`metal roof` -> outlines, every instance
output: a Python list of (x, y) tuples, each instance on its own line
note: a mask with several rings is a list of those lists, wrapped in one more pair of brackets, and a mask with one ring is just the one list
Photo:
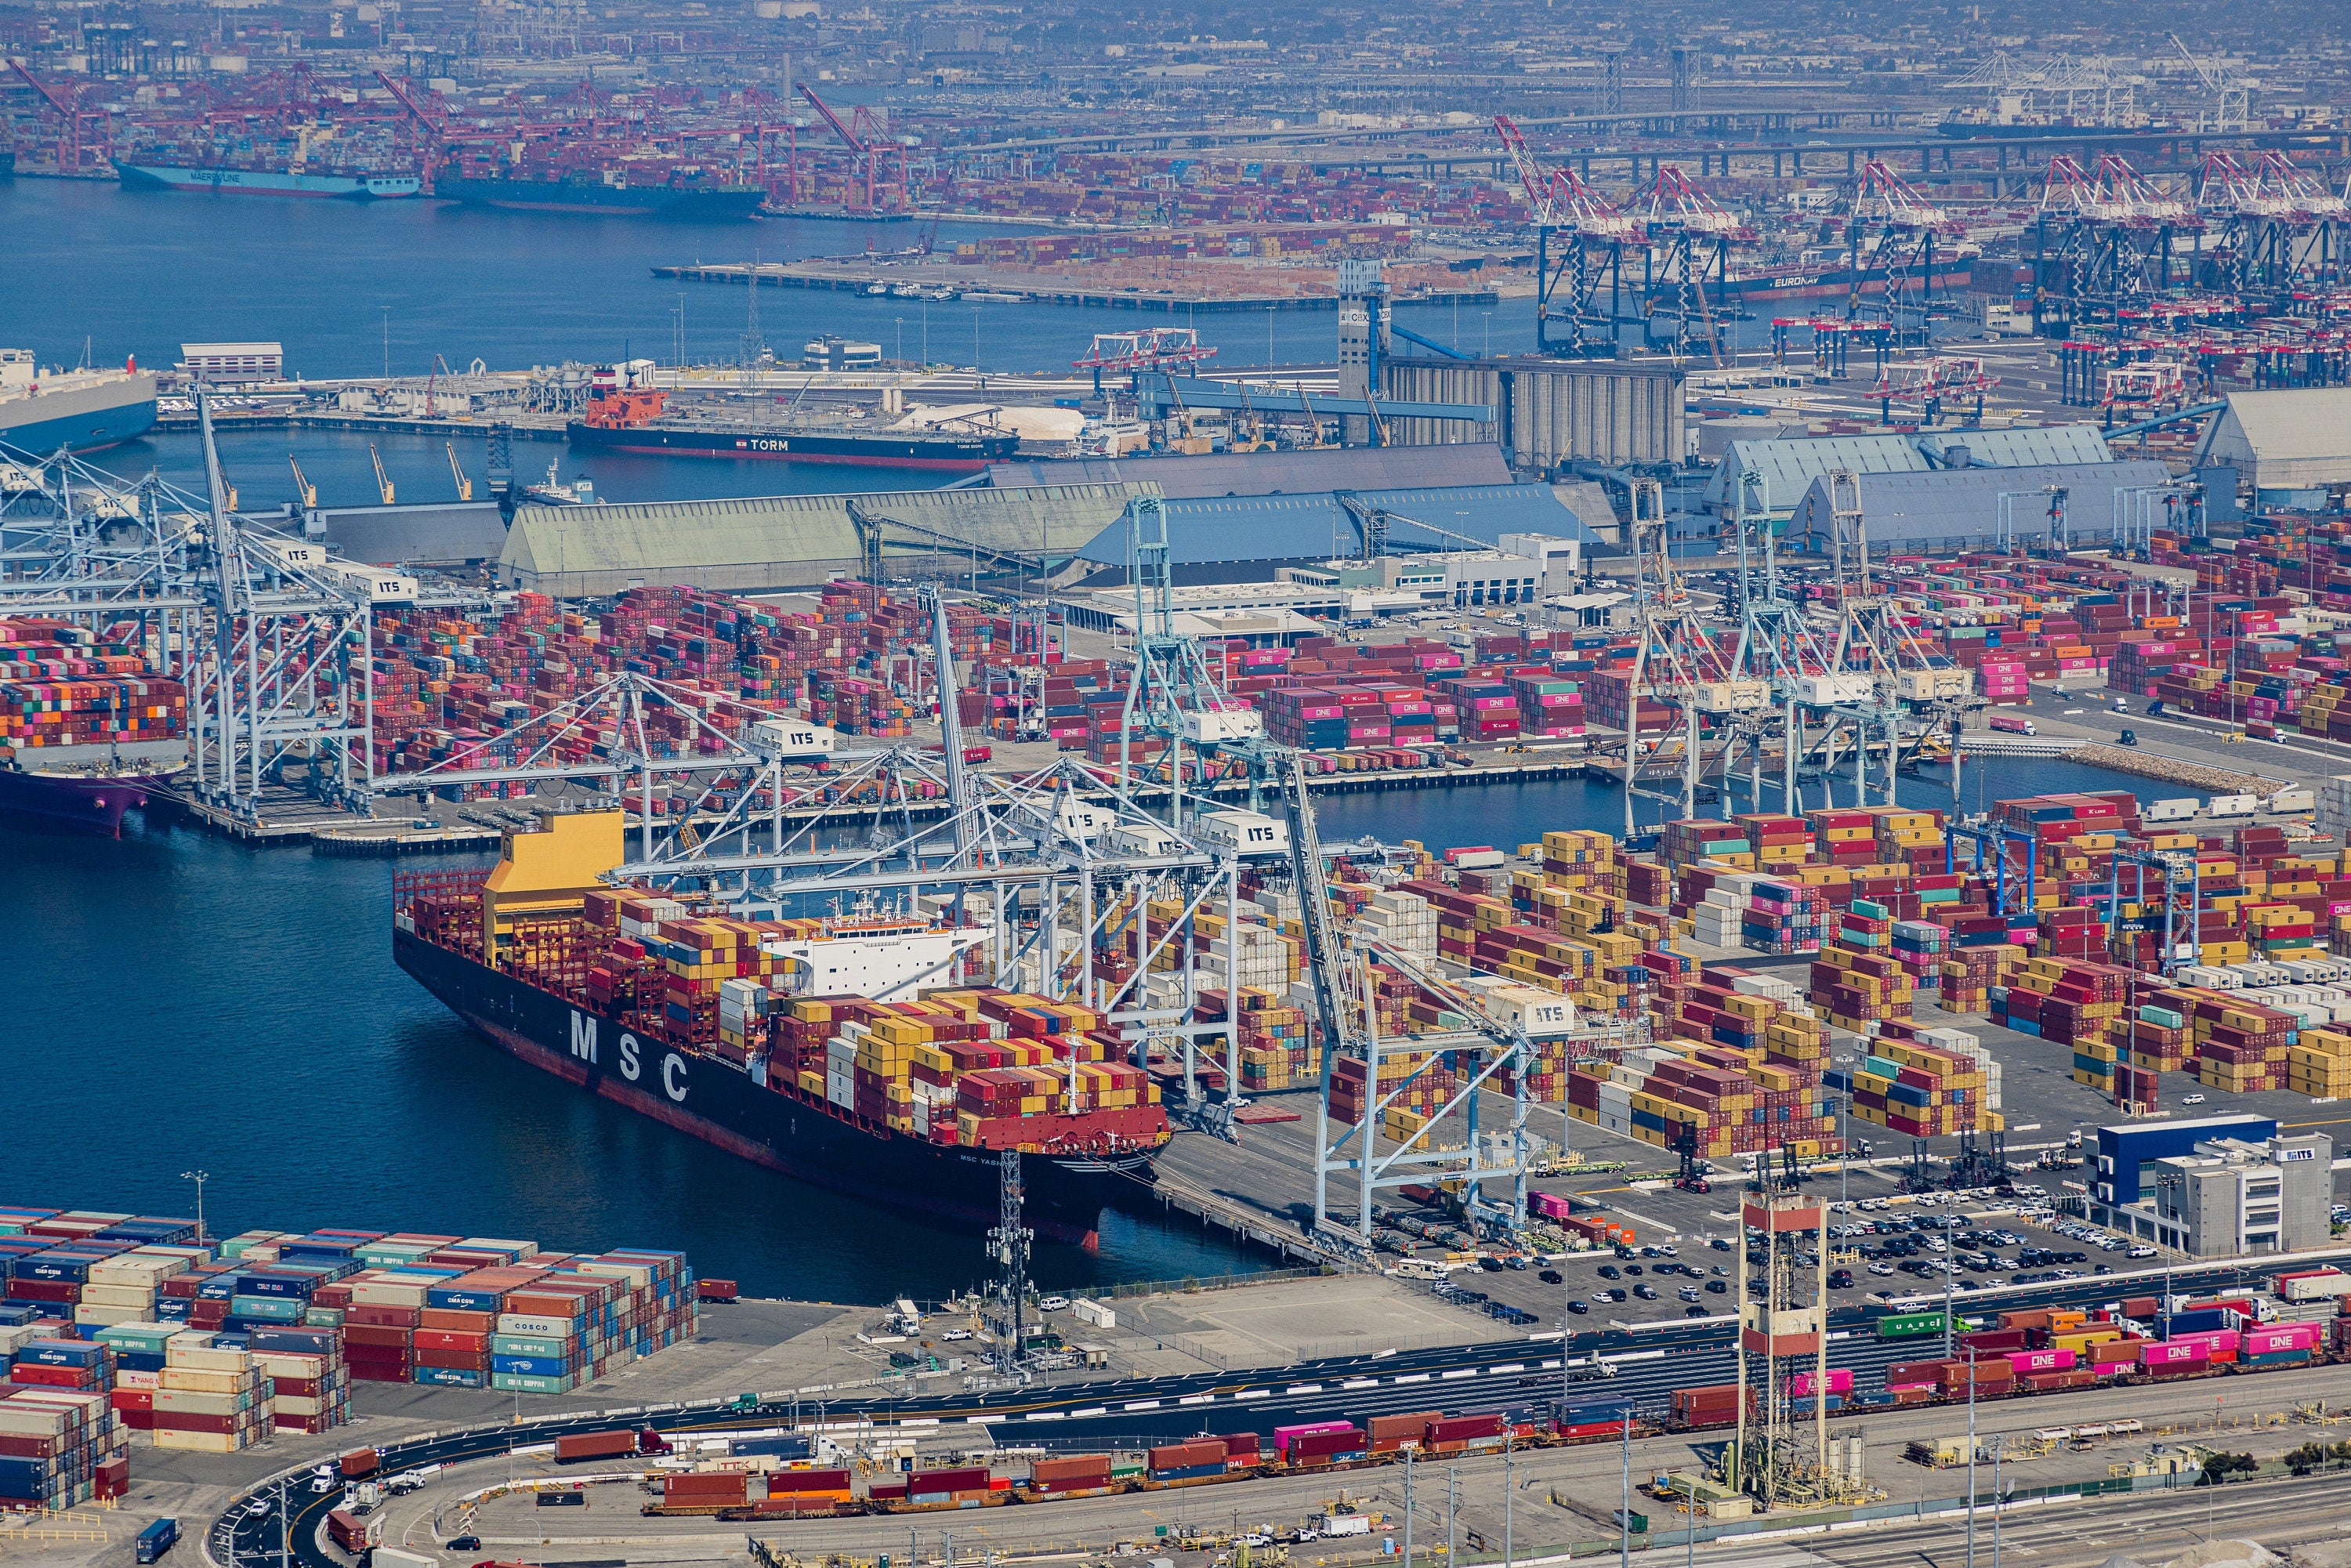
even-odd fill
[(1380, 487), (1510, 484), (1510, 468), (1498, 444), (1458, 444), (1431, 445), (1336, 448), (1268, 453), (1022, 461), (993, 465), (987, 470), (988, 486), (998, 488), (1081, 483), (1151, 483), (1168, 497), (1263, 496)]
[[(1976, 468), (1859, 476), (1858, 487), (1866, 534), (1871, 543), (1987, 538), (1997, 533), (2001, 494), (2016, 494), (2011, 522), (2019, 534), (2044, 533), (2049, 529), (2047, 487), (2057, 485), (2068, 490), (2066, 507), (2072, 537), (2080, 541), (2105, 538), (2111, 527), (2116, 490), (2168, 486), (2173, 478), (2166, 465), (2151, 459), (2074, 465)], [(1790, 538), (1811, 537), (1825, 542), (1832, 534), (1827, 478), (1817, 478), (1797, 507), (1786, 532)]]
[(496, 502), (461, 503), (321, 509), (327, 541), (344, 558), (371, 565), (445, 564), (498, 559), (506, 545), (507, 530)]
[(1954, 448), (1965, 447), (1970, 465), (2006, 467), (2096, 464), (2113, 461), (2113, 455), (2099, 426), (2088, 423), (2053, 426), (1951, 430), (1923, 433), (1915, 438), (1915, 444), (1948, 464), (1947, 455)]
[(1750, 468), (1763, 478), (1765, 510), (1783, 516), (1799, 503), (1814, 479), (1840, 468), (1859, 474), (1928, 470), (1929, 464), (1907, 435), (1888, 434), (1786, 439), (1771, 438), (1731, 441), (1700, 499), (1710, 511), (1729, 503), (1740, 475)]
[(1710, 511), (1729, 503), (1737, 476), (1750, 466), (1764, 476), (1766, 511), (1778, 515), (1792, 510), (1816, 478), (1841, 468), (1858, 474), (1928, 471), (1949, 464), (1952, 448), (1966, 447), (1970, 465), (1999, 467), (2098, 464), (2112, 461), (2111, 453), (2096, 425), (2082, 424), (1998, 430), (1949, 430), (1923, 433), (1733, 440), (1702, 495), (1702, 501)]
[[(812, 587), (859, 568), (859, 542), (846, 507), (852, 498), (871, 515), (894, 519), (982, 547), (1065, 559), (1122, 516), (1130, 498), (1154, 492), (1148, 484), (1093, 484), (998, 491), (978, 487), (571, 507), (528, 505), (518, 508), (498, 563), (501, 583), (572, 596), (620, 591), (634, 584), (681, 584), (730, 590)], [(922, 552), (892, 538), (889, 554), (910, 557)]]
[(2253, 476), (2257, 486), (2268, 488), (2310, 487), (2351, 480), (2351, 389), (2327, 388), (2231, 392), (2227, 408), (2206, 427), (2196, 449), (2194, 465), (2229, 465)]
[[(1333, 491), (1315, 494), (1175, 498), (1166, 503), (1173, 564), (1179, 567), (1220, 563), (1283, 564), (1354, 555), (1362, 548), (1358, 528)], [(1390, 538), (1398, 548), (1458, 549), (1455, 541), (1411, 527), (1410, 518), (1495, 545), (1504, 533), (1538, 533), (1589, 544), (1601, 542), (1546, 485), (1499, 485), (1351, 491), (1357, 499), (1392, 513)], [(1128, 564), (1129, 528), (1123, 517), (1100, 532), (1075, 553), (1113, 567)]]

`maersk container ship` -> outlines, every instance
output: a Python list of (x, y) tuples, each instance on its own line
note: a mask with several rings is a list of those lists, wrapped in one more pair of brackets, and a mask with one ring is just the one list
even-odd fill
[(286, 170), (125, 163), (117, 165), (125, 187), (216, 193), (357, 200), (397, 199), (417, 195), (422, 181), (416, 174), (355, 172), (308, 172)]
[(128, 364), (123, 370), (41, 370), (30, 350), (0, 349), (0, 447), (40, 459), (63, 448), (83, 453), (135, 438), (153, 426), (157, 413), (156, 376)]
[[(736, 1061), (725, 1048), (666, 1019), (664, 1006), (624, 1008), (596, 999), (580, 978), (628, 937), (586, 932), (576, 919), (597, 877), (620, 863), (620, 813), (550, 814), (538, 830), (508, 833), (500, 862), (489, 873), (415, 873), (395, 877), (393, 953), (395, 963), (489, 1041), (538, 1071), (758, 1165), (816, 1186), (977, 1229), (999, 1219), (999, 1152), (909, 1133), (802, 1086), (755, 1044)], [(1146, 1195), (1156, 1152), (1171, 1136), (1163, 1109), (1150, 1104), (1025, 1116), (1018, 1124), (1027, 1223), (1041, 1238), (1092, 1246), (1103, 1207)], [(767, 945), (809, 995), (899, 999), (948, 987), (956, 958), (977, 934), (912, 921), (829, 922), (820, 936)], [(554, 962), (530, 962), (507, 947), (486, 962), (485, 941), (498, 943), (507, 910), (517, 920), (572, 921)]]

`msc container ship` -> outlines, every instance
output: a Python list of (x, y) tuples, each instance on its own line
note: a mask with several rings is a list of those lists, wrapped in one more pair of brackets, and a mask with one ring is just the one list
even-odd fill
[[(499, 863), (488, 873), (414, 873), (395, 878), (393, 956), (400, 967), (486, 1038), (524, 1063), (740, 1157), (813, 1185), (976, 1228), (998, 1222), (1000, 1152), (1020, 1155), (1028, 1225), (1041, 1237), (1092, 1246), (1102, 1207), (1148, 1188), (1155, 1153), (1172, 1135), (1155, 1090), (1138, 1068), (1074, 1061), (1088, 1048), (1075, 1009), (956, 982), (956, 970), (986, 934), (909, 917), (753, 923), (703, 917), (646, 889), (613, 889), (601, 880), (622, 861), (622, 817), (614, 812), (548, 813), (536, 829), (507, 833)], [(976, 1066), (1000, 1054), (1039, 1058), (1023, 1068)], [(1071, 1033), (1020, 1036), (1058, 1017), (1073, 1025)], [(1008, 1021), (982, 1028), (973, 1009), (989, 1009)], [(906, 1005), (927, 997), (931, 1014), (908, 1018)], [(1069, 1092), (1023, 1096), (1049, 1082)]]
[(436, 175), (432, 193), (437, 198), (504, 209), (592, 215), (652, 217), (674, 222), (723, 222), (756, 218), (766, 195), (764, 188), (684, 178), (636, 179), (624, 167), (607, 170), (549, 171), (543, 173), (445, 172)]
[(568, 423), (567, 434), (571, 446), (622, 453), (861, 465), (973, 473), (1016, 455), (1019, 438), (1013, 433), (946, 434), (925, 430), (806, 427), (665, 414), (665, 392), (658, 388), (607, 392), (590, 400), (584, 417)]
[(149, 674), (143, 655), (128, 643), (101, 642), (82, 627), (42, 617), (0, 618), (0, 816), (119, 836), (123, 815), (188, 764), (185, 689), (178, 681)]

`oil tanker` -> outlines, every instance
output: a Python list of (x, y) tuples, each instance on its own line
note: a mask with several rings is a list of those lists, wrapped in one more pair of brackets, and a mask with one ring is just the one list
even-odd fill
[(605, 882), (623, 858), (620, 812), (546, 813), (536, 827), (507, 833), (498, 864), (486, 873), (427, 872), (395, 878), (394, 962), (488, 1040), (529, 1066), (743, 1158), (810, 1184), (975, 1229), (998, 1222), (1002, 1154), (1019, 1157), (1029, 1227), (1045, 1238), (1091, 1246), (1104, 1206), (1147, 1194), (1156, 1152), (1171, 1136), (1156, 1090), (1141, 1070), (1112, 1059), (1121, 1049), (1089, 1009), (964, 982), (961, 977), (987, 932), (889, 914), (754, 922), (700, 911), (649, 890)]
[(566, 431), (571, 446), (622, 453), (875, 466), (972, 473), (1016, 455), (1019, 437), (1011, 432), (950, 434), (930, 430), (773, 424), (666, 413), (664, 390), (642, 389), (607, 392), (591, 399), (582, 418), (569, 423)]

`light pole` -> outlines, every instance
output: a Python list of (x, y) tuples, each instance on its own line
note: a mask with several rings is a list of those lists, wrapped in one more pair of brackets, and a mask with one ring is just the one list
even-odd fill
[(1992, 1530), (1992, 1568), (2001, 1568), (2001, 1516), (2005, 1506), (2001, 1482), (2001, 1465), (2004, 1434), (1995, 1434), (1996, 1445), (1994, 1458), (1994, 1511)]
[(1456, 1467), (1447, 1467), (1447, 1531), (1446, 1562), (1448, 1568), (1456, 1557), (1457, 1481), (1458, 1472)]
[(1490, 324), (1491, 311), (1481, 313), (1484, 324), (1483, 328), (1484, 339), (1483, 357), (1491, 358), (1490, 342)]
[(1414, 1542), (1414, 1458), (1417, 1445), (1406, 1444), (1404, 1448), (1405, 1522), (1403, 1546), (1403, 1568), (1411, 1568)]
[(920, 314), (921, 351), (924, 363), (926, 368), (929, 363), (927, 350), (927, 298), (921, 302)]
[(382, 309), (382, 374), (385, 379), (389, 380), (389, 308), (385, 306)]
[(208, 1177), (208, 1172), (201, 1170), (183, 1171), (182, 1178), (194, 1183), (196, 1187), (196, 1239), (200, 1245), (205, 1242), (206, 1237), (204, 1209), (204, 1186)]
[(1620, 1410), (1622, 1469), (1622, 1486), (1620, 1508), (1620, 1568), (1629, 1568), (1630, 1429), (1630, 1409)]
[(1267, 341), (1266, 364), (1270, 367), (1273, 364), (1274, 346), (1274, 329), (1275, 307), (1269, 305), (1267, 308)]
[(980, 373), (980, 310), (976, 307), (973, 311), (974, 350), (974, 368), (976, 377)]
[(1514, 1568), (1513, 1508), (1515, 1489), (1513, 1462), (1514, 1458), (1513, 1449), (1514, 1433), (1506, 1434), (1505, 1467), (1504, 1568)]
[(1968, 1497), (1966, 1530), (1966, 1560), (1968, 1568), (1974, 1568), (1975, 1557), (1976, 1470), (1977, 1458), (1976, 1397), (1977, 1355), (1971, 1346), (1969, 1357)]
[(895, 358), (902, 366), (904, 362), (903, 347), (903, 317), (894, 317), (893, 321), (895, 331)]

